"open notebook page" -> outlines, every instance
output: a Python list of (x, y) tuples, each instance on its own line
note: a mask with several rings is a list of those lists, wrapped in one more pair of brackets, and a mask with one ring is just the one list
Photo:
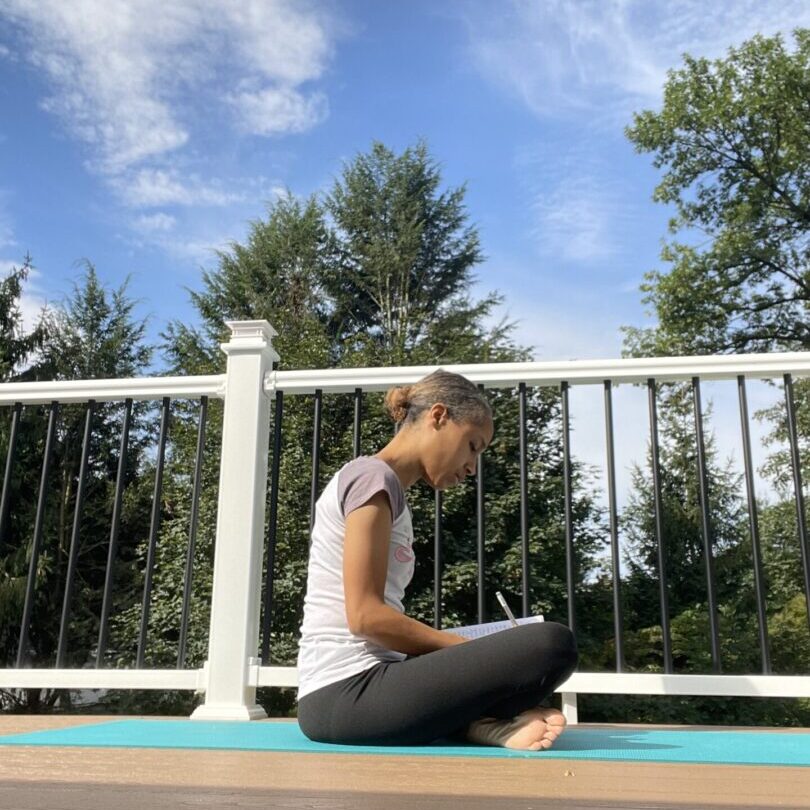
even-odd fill
[[(509, 629), (513, 627), (511, 620), (503, 620), (505, 621), (491, 622), (473, 625), (469, 625), (453, 628), (442, 628), (447, 632), (454, 633), (469, 638), (474, 638)], [(541, 614), (520, 618), (516, 618), (517, 624), (524, 624), (544, 621), (544, 616)]]

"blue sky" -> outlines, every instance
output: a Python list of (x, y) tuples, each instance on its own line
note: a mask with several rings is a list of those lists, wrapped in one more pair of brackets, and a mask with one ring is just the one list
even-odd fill
[(299, 196), (327, 190), (345, 162), (378, 140), (398, 151), (424, 137), (448, 187), (467, 182), (470, 220), (478, 226), (487, 261), (479, 267), (475, 293), (500, 290), (506, 302), (492, 320), (517, 319), (516, 340), (534, 347), (536, 360), (620, 356), (622, 324), (646, 323), (637, 286), (644, 272), (655, 267), (670, 211), (650, 200), (658, 175), (648, 155), (636, 155), (623, 133), (634, 110), (659, 107), (667, 68), (679, 66), (683, 51), (715, 58), (757, 32), (768, 34), (810, 24), (810, 5), (803, 0), (726, 2), (621, 0), (589, 2), (487, 0), (284, 2), (277, 0), (70, 0), (0, 0), (0, 271), (30, 251), (37, 269), (24, 299), (28, 324), (45, 302), (55, 303), (69, 293), (81, 259), (92, 260), (105, 284), (117, 287), (127, 274), (152, 338), (172, 319), (196, 320), (184, 286), (200, 289), (200, 267), (214, 268), (213, 249), (244, 238), (248, 221), (264, 215), (267, 202), (286, 186)]

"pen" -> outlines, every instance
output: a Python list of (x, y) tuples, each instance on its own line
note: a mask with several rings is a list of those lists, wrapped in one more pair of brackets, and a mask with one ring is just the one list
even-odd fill
[(517, 627), (518, 623), (515, 618), (507, 604), (503, 596), (500, 591), (496, 592), (496, 596), (501, 605), (506, 613), (508, 617), (511, 621), (513, 626)]

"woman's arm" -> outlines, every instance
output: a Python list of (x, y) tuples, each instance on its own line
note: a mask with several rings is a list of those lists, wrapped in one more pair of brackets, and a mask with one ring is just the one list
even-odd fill
[(367, 638), (386, 648), (411, 655), (419, 655), (467, 641), (464, 637), (436, 629), (409, 617), (384, 603), (384, 597), (392, 519), (391, 507), (386, 493), (378, 492), (361, 507), (352, 510), (346, 518), (343, 566), (345, 609), (350, 632)]

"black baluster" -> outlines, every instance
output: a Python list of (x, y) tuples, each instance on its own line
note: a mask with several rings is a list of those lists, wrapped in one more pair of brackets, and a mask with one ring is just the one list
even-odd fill
[(74, 516), (62, 610), (56, 662), (56, 668), (62, 668), (65, 664), (67, 649), (67, 639), (71, 610), (71, 602), (74, 585), (79, 548), (79, 531), (84, 495), (93, 414), (95, 404), (94, 400), (89, 400), (87, 405), (79, 477), (75, 502)]
[(649, 378), (647, 382), (651, 439), (651, 461), (653, 485), (655, 533), (657, 549), (659, 576), (659, 593), (662, 627), (663, 642), (664, 672), (668, 674), (673, 673), (673, 668), (668, 600), (666, 565), (666, 551), (664, 543), (663, 522), (663, 510), (660, 471), (656, 392), (656, 386), (654, 378)]
[(754, 471), (752, 462), (745, 381), (744, 375), (738, 375), (737, 379), (739, 399), (748, 510), (754, 569), (760, 645), (762, 662), (762, 674), (771, 674), (765, 599), (765, 588), (759, 534), (754, 479)]
[(184, 586), (178, 654), (177, 668), (181, 669), (185, 666), (188, 627), (190, 608), (194, 559), (198, 519), (202, 472), (202, 463), (204, 454), (208, 396), (202, 395), (200, 401), (200, 408), (196, 454), (189, 529), (189, 538), (184, 578)]
[(614, 631), (615, 635), (617, 672), (622, 672), (625, 668), (622, 632), (623, 625), (621, 605), (620, 586), (620, 558), (618, 540), (618, 521), (616, 499), (614, 434), (613, 427), (611, 380), (604, 380), (604, 394), (606, 429), (607, 458), (608, 492), (613, 578)]
[(353, 442), (353, 448), (354, 458), (359, 457), (361, 450), (361, 422), (362, 400), (362, 388), (357, 387), (354, 392), (354, 419)]
[(530, 614), (529, 603), (529, 531), (528, 508), (528, 471), (526, 426), (527, 418), (526, 387), (525, 382), (519, 382), (519, 453), (520, 475), (520, 508), (521, 530), (522, 576), (522, 616), (526, 617)]
[(785, 374), (784, 379), (788, 429), (797, 517), (798, 536), (803, 570), (805, 595), (808, 614), (808, 620), (810, 624), (810, 548), (807, 535), (798, 437), (791, 374)]
[(13, 407), (5, 471), (3, 482), (2, 493), (0, 500), (0, 554), (2, 547), (6, 542), (8, 515), (11, 497), (11, 473), (16, 446), (22, 407), (22, 402), (16, 402)]
[(319, 486), (320, 435), (321, 431), (322, 395), (322, 389), (316, 389), (315, 394), (314, 428), (313, 433), (312, 460), (310, 519), (310, 547), (312, 542), (311, 535), (312, 529), (314, 525)]
[(157, 538), (160, 522), (162, 483), (164, 466), (165, 448), (169, 420), (170, 398), (165, 396), (162, 401), (162, 406), (158, 458), (153, 496), (150, 532), (144, 586), (142, 612), (137, 655), (137, 668), (143, 668), (144, 664), (148, 622), (149, 617), (152, 582)]
[[(476, 484), (476, 510), (477, 544), (478, 580), (477, 586), (478, 598), (478, 609), (479, 623), (483, 623), (486, 611), (485, 600), (486, 595), (485, 566), (485, 513), (483, 467), (483, 459), (480, 455), (477, 461)], [(483, 391), (484, 386), (479, 384), (478, 388)]]
[(441, 629), (442, 624), (442, 580), (443, 566), (442, 543), (442, 492), (436, 488), (434, 496), (434, 628)]
[(109, 631), (108, 626), (112, 600), (112, 591), (114, 567), (120, 523), (120, 517), (125, 477), (128, 440), (133, 400), (129, 397), (125, 401), (125, 410), (121, 435), (111, 529), (104, 588), (95, 666), (99, 669), (107, 646)]
[(33, 608), (37, 564), (40, 552), (43, 529), (43, 519), (48, 475), (52, 453), (55, 429), (59, 406), (58, 401), (52, 401), (50, 405), (49, 419), (40, 482), (34, 532), (29, 561), (29, 567), (18, 651), (16, 664), (18, 668), (23, 667), (28, 659), (28, 645), (29, 631)]
[(713, 672), (720, 673), (721, 669), (717, 606), (711, 526), (709, 512), (708, 485), (706, 466), (699, 377), (693, 376), (692, 381), (698, 472), (702, 532), (706, 567), (708, 604), (710, 628), (710, 641), (712, 654)]
[(569, 399), (569, 385), (565, 380), (560, 383), (562, 416), (564, 505), (566, 560), (566, 566), (568, 621), (569, 628), (576, 637), (575, 602), (575, 559), (573, 541), (572, 477), (571, 470)]
[(282, 445), (283, 391), (277, 389), (275, 399), (273, 449), (271, 472), (270, 512), (269, 519), (264, 612), (263, 617), (261, 659), (264, 664), (269, 663), (273, 597), (274, 593), (274, 574), (277, 531), (278, 504), (280, 481), (280, 465)]

